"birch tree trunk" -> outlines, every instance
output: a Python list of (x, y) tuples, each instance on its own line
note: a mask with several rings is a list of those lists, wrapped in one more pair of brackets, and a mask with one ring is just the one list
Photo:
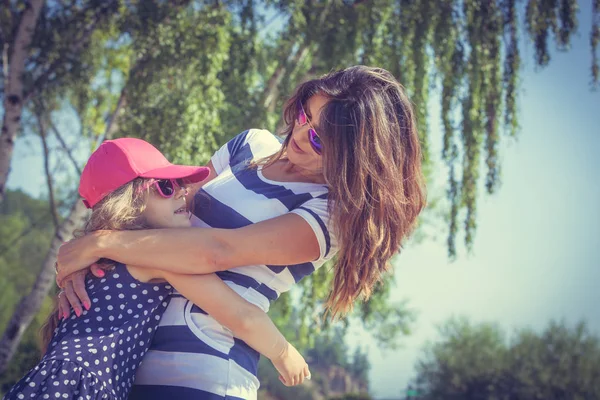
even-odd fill
[(44, 1), (40, 0), (29, 0), (26, 4), (12, 47), (6, 79), (3, 107), (4, 113), (2, 129), (0, 135), (0, 204), (5, 198), (6, 182), (8, 178), (15, 139), (20, 126), (23, 106), (23, 83), (22, 78), (25, 68), (25, 64), (34, 33)]

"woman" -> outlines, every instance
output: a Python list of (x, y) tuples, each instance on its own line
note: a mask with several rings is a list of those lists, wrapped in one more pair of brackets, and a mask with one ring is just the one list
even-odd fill
[[(167, 229), (158, 231), (100, 232), (66, 243), (59, 251), (57, 280), (65, 289), (71, 304), (76, 310), (81, 307), (78, 300), (88, 301), (81, 284), (86, 268), (102, 257), (125, 263), (190, 274), (215, 272), (245, 299), (267, 311), (270, 301), (337, 254), (333, 284), (326, 306), (333, 317), (347, 313), (357, 297), (368, 298), (374, 286), (390, 268), (389, 261), (415, 226), (416, 220), (426, 201), (421, 166), (421, 151), (412, 107), (401, 86), (388, 71), (376, 68), (354, 66), (299, 85), (284, 109), (285, 139), (282, 145), (266, 131), (252, 130), (240, 134), (215, 153), (208, 166), (211, 172), (197, 196), (192, 229)], [(259, 356), (206, 315), (199, 315), (172, 301), (161, 322), (164, 334), (159, 329), (137, 375), (132, 398), (228, 398), (234, 387), (257, 388), (256, 371)], [(202, 368), (209, 361), (215, 369)], [(62, 295), (64, 309), (69, 306)]]

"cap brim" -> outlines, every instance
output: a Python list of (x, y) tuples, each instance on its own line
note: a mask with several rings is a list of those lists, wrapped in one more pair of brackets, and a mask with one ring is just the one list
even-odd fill
[(183, 166), (179, 165), (169, 165), (169, 166), (156, 169), (140, 174), (140, 177), (146, 178), (165, 179), (183, 179), (187, 183), (196, 183), (204, 180), (210, 175), (210, 169), (207, 167)]

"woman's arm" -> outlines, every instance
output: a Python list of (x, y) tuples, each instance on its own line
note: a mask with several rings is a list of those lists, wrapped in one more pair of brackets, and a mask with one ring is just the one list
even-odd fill
[(59, 250), (57, 282), (61, 282), (67, 276), (92, 264), (101, 258), (106, 258), (127, 264), (159, 269), (185, 274), (205, 274), (240, 266), (261, 264), (292, 265), (313, 261), (319, 258), (320, 252), (319, 243), (313, 229), (305, 219), (296, 214), (289, 213), (275, 218), (235, 229), (197, 228), (165, 229), (130, 231), (99, 231), (64, 244)]
[(200, 275), (184, 275), (165, 272), (163, 278), (173, 285), (182, 295), (200, 307), (218, 322), (231, 330), (235, 336), (245, 341), (251, 347), (271, 360), (274, 365), (281, 375), (280, 378), (285, 385), (290, 386), (302, 383), (304, 379), (310, 375), (306, 362), (293, 346), (289, 344), (267, 315), (260, 309), (245, 300), (214, 274)]

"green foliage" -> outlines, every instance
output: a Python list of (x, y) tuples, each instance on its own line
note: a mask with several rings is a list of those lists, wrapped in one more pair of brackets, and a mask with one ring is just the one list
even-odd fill
[(368, 359), (367, 353), (363, 351), (360, 347), (357, 347), (353, 355), (352, 360), (349, 364), (348, 367), (349, 372), (359, 380), (363, 382), (369, 382), (368, 374), (371, 367), (371, 365)]
[[(49, 246), (54, 229), (48, 206), (46, 201), (33, 199), (22, 192), (9, 190), (4, 201), (0, 206), (0, 236), (3, 240), (0, 244), (0, 303), (2, 307), (0, 311), (0, 331), (4, 331), (5, 327), (22, 295), (29, 291), (34, 281)], [(32, 323), (26, 331), (15, 356), (11, 362), (8, 369), (0, 378), (0, 395), (5, 392), (28, 370), (36, 364), (40, 356), (39, 337), (38, 332), (51, 307), (51, 299), (48, 298)]]
[(314, 346), (305, 352), (305, 356), (311, 365), (336, 365), (346, 369), (348, 368), (350, 361), (348, 358), (347, 347), (342, 339), (345, 334), (343, 328), (337, 327), (321, 334), (316, 337)]
[(120, 135), (140, 137), (156, 144), (174, 162), (189, 164), (205, 164), (220, 142), (224, 140), (221, 125), (220, 111), (224, 108), (224, 97), (217, 75), (223, 68), (229, 46), (229, 33), (230, 15), (225, 9), (215, 7), (199, 12), (193, 12), (186, 7), (153, 27), (145, 24), (146, 32), (139, 36), (132, 36), (133, 52), (137, 57), (135, 70), (129, 76), (127, 86), (128, 107), (121, 123)]
[[(300, 386), (289, 388), (285, 387), (278, 379), (278, 373), (267, 359), (261, 358), (259, 366), (259, 378), (261, 382), (261, 388), (265, 390), (264, 396), (268, 395), (281, 399), (312, 399), (327, 396), (331, 393), (336, 383), (332, 377), (341, 373), (349, 376), (355, 385), (366, 389), (368, 385), (368, 373), (370, 366), (367, 356), (360, 348), (356, 349), (352, 357), (349, 357), (343, 328), (338, 327), (315, 335), (314, 346), (302, 350), (311, 371), (311, 380)], [(351, 399), (366, 399), (370, 397), (347, 397)], [(290, 341), (295, 344), (295, 340)]]
[[(40, 358), (40, 352), (38, 332), (41, 323), (37, 320), (25, 333), (14, 357), (6, 370), (0, 378), (0, 396), (2, 396), (9, 391), (14, 384), (23, 377), (23, 375), (37, 364)], [(36, 328), (32, 326), (36, 324)]]
[(0, 206), (0, 235), (3, 239), (0, 245), (0, 297), (3, 308), (0, 317), (0, 328), (4, 327), (11, 315), (8, 311), (12, 309), (19, 300), (20, 295), (28, 291), (33, 284), (41, 262), (49, 246), (54, 229), (48, 207), (45, 201), (35, 200), (20, 191), (8, 191), (5, 200)]
[(600, 339), (591, 334), (583, 322), (571, 327), (563, 323), (551, 322), (541, 334), (528, 330), (520, 330), (510, 341), (496, 324), (473, 325), (465, 319), (452, 319), (440, 328), (441, 340), (437, 343), (428, 346), (422, 359), (418, 362), (416, 385), (421, 399), (586, 399), (600, 398), (600, 386), (596, 378), (600, 375)]

